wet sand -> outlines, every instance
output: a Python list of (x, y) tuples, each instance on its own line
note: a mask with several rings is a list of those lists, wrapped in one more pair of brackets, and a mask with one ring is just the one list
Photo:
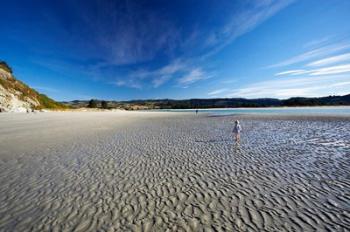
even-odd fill
[[(59, 113), (21, 114), (0, 114), (0, 231), (347, 231), (350, 227), (350, 119), (337, 117), (257, 116), (238, 116), (210, 117), (202, 115), (171, 113), (111, 112)], [(241, 120), (243, 131), (240, 145), (233, 143), (231, 134), (233, 119)]]

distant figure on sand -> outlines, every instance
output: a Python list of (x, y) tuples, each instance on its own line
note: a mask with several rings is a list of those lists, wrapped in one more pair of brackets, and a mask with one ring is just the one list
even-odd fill
[(198, 108), (196, 111), (196, 116), (198, 113)]
[(242, 128), (238, 120), (236, 120), (235, 123), (233, 130), (234, 136), (235, 136), (235, 140), (237, 143), (240, 142), (240, 133), (242, 129)]

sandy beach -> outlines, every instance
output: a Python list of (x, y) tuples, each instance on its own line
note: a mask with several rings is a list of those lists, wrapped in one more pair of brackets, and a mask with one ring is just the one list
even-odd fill
[[(0, 231), (347, 231), (350, 227), (350, 119), (345, 117), (249, 116), (245, 115), (212, 117), (204, 114), (152, 112), (66, 112), (27, 114), (0, 114)], [(240, 119), (243, 129), (240, 145), (235, 144), (231, 133), (234, 119)]]

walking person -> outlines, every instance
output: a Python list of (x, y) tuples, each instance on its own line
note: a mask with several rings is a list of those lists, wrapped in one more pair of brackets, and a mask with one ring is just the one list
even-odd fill
[(233, 133), (235, 138), (236, 143), (239, 143), (240, 141), (240, 133), (242, 130), (242, 128), (239, 121), (237, 120), (236, 119), (235, 124), (233, 129)]

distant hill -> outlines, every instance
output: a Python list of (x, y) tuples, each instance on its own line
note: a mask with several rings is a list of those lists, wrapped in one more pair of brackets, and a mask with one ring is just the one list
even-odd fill
[[(331, 96), (316, 98), (307, 98), (297, 97), (284, 100), (269, 98), (252, 99), (238, 98), (226, 98), (204, 99), (198, 99), (176, 100), (169, 99), (149, 100), (116, 101), (108, 101), (108, 108), (118, 108), (130, 110), (145, 109), (190, 109), (199, 108), (197, 109), (206, 108), (227, 108), (250, 107), (270, 107), (293, 106), (327, 106), (346, 105), (350, 105), (350, 94), (343, 96)], [(89, 101), (79, 100), (68, 102), (62, 102), (74, 108), (89, 107)], [(94, 107), (102, 108), (102, 100), (94, 100)]]
[(22, 112), (34, 110), (49, 109), (65, 109), (69, 107), (65, 105), (57, 102), (56, 102), (45, 95), (39, 93), (22, 82), (16, 79), (13, 75), (11, 67), (4, 62), (5, 61), (0, 61), (0, 112)]

